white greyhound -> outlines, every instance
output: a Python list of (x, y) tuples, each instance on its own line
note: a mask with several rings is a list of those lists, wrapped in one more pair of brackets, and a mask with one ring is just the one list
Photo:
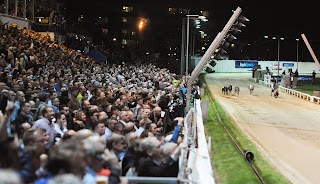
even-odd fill
[(250, 84), (249, 87), (250, 94), (252, 94), (252, 93), (254, 89), (254, 85)]

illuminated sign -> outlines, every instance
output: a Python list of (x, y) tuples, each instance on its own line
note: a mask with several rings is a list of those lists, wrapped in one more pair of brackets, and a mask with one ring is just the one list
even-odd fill
[(235, 68), (254, 68), (257, 64), (258, 66), (258, 61), (235, 61)]
[(283, 63), (283, 67), (294, 67), (294, 63)]

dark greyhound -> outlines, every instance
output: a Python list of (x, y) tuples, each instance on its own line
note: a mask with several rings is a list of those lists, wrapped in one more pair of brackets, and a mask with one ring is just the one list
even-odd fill
[(228, 86), (224, 86), (222, 89), (222, 93), (225, 95), (228, 94)]
[(230, 94), (231, 96), (232, 89), (232, 85), (229, 85), (227, 88), (229, 96)]

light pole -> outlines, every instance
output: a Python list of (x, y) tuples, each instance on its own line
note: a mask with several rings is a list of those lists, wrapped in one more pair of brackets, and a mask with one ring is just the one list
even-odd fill
[[(277, 39), (278, 43), (277, 41), (277, 59), (278, 63), (277, 70), (278, 76), (280, 76), (279, 71), (280, 67), (279, 69), (280, 65), (280, 40), (284, 40), (284, 38), (282, 37), (272, 37), (273, 40)], [(267, 36), (264, 37), (267, 38)]]
[(297, 70), (298, 72), (298, 68), (299, 54), (299, 39), (298, 38), (296, 39), (297, 43), (296, 48), (297, 60), (296, 58), (297, 62)]
[(184, 71), (185, 57), (185, 20), (187, 19), (183, 18), (182, 21), (182, 37), (181, 50), (181, 54), (180, 69), (180, 75), (183, 75)]
[(186, 73), (185, 71), (186, 75), (187, 76), (188, 76), (188, 72), (189, 58), (189, 40), (190, 24), (190, 19), (200, 19), (204, 21), (208, 21), (207, 20), (205, 16), (193, 15), (186, 15), (187, 17), (187, 33), (186, 37), (187, 35), (186, 46)]

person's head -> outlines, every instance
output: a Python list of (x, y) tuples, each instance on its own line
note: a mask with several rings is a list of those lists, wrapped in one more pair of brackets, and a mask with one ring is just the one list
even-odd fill
[(54, 97), (51, 99), (52, 105), (54, 105), (55, 107), (59, 107), (60, 103), (60, 101), (58, 97)]
[(114, 152), (116, 155), (122, 152), (126, 149), (127, 145), (126, 141), (125, 136), (120, 134), (114, 133), (112, 133), (108, 138), (108, 140), (106, 144), (106, 146), (109, 150)]
[(55, 114), (53, 108), (49, 106), (47, 106), (43, 109), (42, 114), (42, 116), (47, 119), (49, 120), (50, 123), (51, 121), (54, 117)]
[(154, 135), (159, 133), (161, 131), (156, 127), (158, 126), (154, 123), (149, 123), (146, 125), (146, 129), (147, 129), (153, 133)]
[(128, 149), (133, 149), (131, 150), (137, 151), (139, 147), (141, 139), (140, 138), (135, 132), (130, 132), (125, 135)]
[(9, 94), (8, 99), (9, 101), (14, 102), (16, 98), (16, 93), (13, 91), (11, 90), (7, 93)]
[(153, 110), (153, 111), (156, 116), (160, 116), (161, 114), (162, 109), (159, 107), (155, 107)]
[(68, 106), (64, 104), (60, 106), (60, 111), (67, 116), (69, 115), (70, 111), (68, 110), (70, 110)]
[(105, 129), (105, 126), (103, 122), (93, 122), (92, 124), (92, 128), (94, 132), (101, 136), (104, 135), (106, 127)]
[(125, 133), (125, 125), (122, 123), (120, 122), (114, 125), (114, 127), (113, 132), (119, 134), (124, 135)]
[(22, 102), (20, 105), (21, 109), (20, 107), (21, 111), (22, 112), (26, 114), (26, 115), (30, 113), (31, 109), (30, 103), (26, 102)]
[(143, 138), (141, 139), (148, 137), (154, 137), (154, 135), (150, 130), (147, 129), (143, 130), (144, 131), (140, 134), (140, 138)]
[(104, 123), (108, 118), (108, 116), (106, 112), (105, 111), (102, 111), (98, 112), (98, 118), (99, 122), (103, 122)]
[(56, 122), (60, 127), (66, 127), (67, 126), (66, 115), (60, 112), (59, 112), (55, 114)]
[(127, 122), (125, 125), (125, 134), (126, 134), (130, 132), (134, 132), (135, 131), (134, 124), (133, 122)]
[(129, 121), (129, 117), (128, 116), (127, 111), (120, 111), (119, 115), (119, 119), (125, 122), (128, 122)]
[(144, 153), (146, 154), (154, 160), (161, 160), (163, 157), (163, 151), (161, 146), (161, 142), (155, 137), (147, 137), (143, 139), (140, 144), (140, 150)]
[(32, 100), (28, 101), (28, 103), (29, 103), (31, 108), (34, 108), (35, 106), (35, 102)]
[(88, 109), (88, 111), (91, 105), (89, 100), (84, 100), (83, 103), (83, 107), (84, 109)]
[(87, 165), (96, 172), (98, 172), (102, 169), (103, 165), (103, 159), (101, 156), (104, 152), (105, 147), (105, 143), (103, 139), (100, 136), (96, 135), (92, 135), (82, 141), (83, 143), (84, 149), (86, 150), (87, 156)]
[(17, 101), (19, 101), (21, 103), (25, 101), (26, 101), (25, 96), (25, 94), (21, 91), (17, 91), (16, 95), (17, 93)]
[(111, 110), (112, 114), (118, 116), (120, 112), (120, 110), (118, 106), (113, 105), (111, 108)]
[(115, 126), (118, 122), (119, 123), (117, 119), (113, 117), (112, 117), (108, 119), (106, 124), (106, 128), (107, 127), (113, 132), (115, 128)]
[(86, 171), (85, 169), (86, 165), (86, 152), (84, 148), (83, 143), (76, 139), (68, 139), (64, 141), (63, 141), (58, 145), (50, 149), (50, 151), (47, 165), (46, 167), (48, 171), (54, 175), (56, 175), (66, 173), (71, 173), (81, 178), (85, 175)]
[(63, 134), (62, 141), (64, 141), (73, 137), (74, 137), (74, 136), (76, 133), (77, 132), (73, 130), (69, 130), (67, 131)]
[(140, 97), (136, 99), (138, 100), (135, 102), (141, 106), (143, 105), (143, 99), (144, 98)]
[(139, 127), (142, 127), (146, 129), (147, 124), (151, 124), (153, 122), (149, 119), (143, 119), (139, 121)]
[(75, 115), (75, 119), (79, 121), (85, 121), (86, 120), (86, 116), (84, 112), (82, 111), (78, 111)]
[(131, 111), (127, 111), (128, 118), (130, 122), (135, 122), (136, 118), (134, 113)]
[(40, 156), (40, 154), (45, 153), (45, 148), (46, 144), (48, 144), (46, 135), (47, 136), (46, 132), (41, 129), (28, 129), (28, 130), (24, 132), (22, 140), (23, 140), (23, 143), (27, 151), (29, 151), (36, 154)]

